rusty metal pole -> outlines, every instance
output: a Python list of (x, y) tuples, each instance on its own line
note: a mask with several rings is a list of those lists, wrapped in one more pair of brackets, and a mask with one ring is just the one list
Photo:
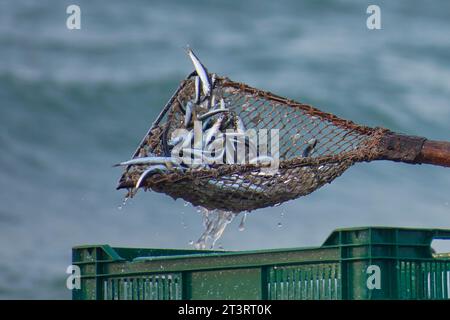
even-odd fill
[(398, 134), (389, 131), (381, 140), (379, 146), (381, 151), (378, 160), (388, 160), (400, 162), (404, 162), (414, 164), (429, 164), (450, 167), (450, 142), (429, 140), (423, 137), (410, 136)]

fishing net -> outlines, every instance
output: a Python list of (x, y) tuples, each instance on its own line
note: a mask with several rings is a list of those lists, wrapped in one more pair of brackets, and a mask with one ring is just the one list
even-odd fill
[[(197, 206), (201, 206), (208, 209), (218, 209), (236, 212), (247, 211), (275, 205), (310, 193), (339, 176), (355, 162), (370, 161), (378, 157), (380, 153), (377, 146), (387, 130), (382, 128), (373, 128), (362, 126), (306, 105), (218, 76), (211, 94), (217, 101), (223, 99), (228, 110), (241, 118), (246, 128), (261, 132), (267, 132), (268, 140), (268, 155), (278, 159), (276, 170), (268, 171), (267, 164), (257, 163), (249, 163), (248, 157), (236, 163), (213, 164), (207, 167), (189, 168), (183, 172), (176, 171), (153, 175), (143, 182), (143, 188), (167, 194), (174, 198), (181, 198)], [(171, 136), (175, 130), (184, 127), (183, 104), (194, 99), (195, 91), (194, 78), (191, 76), (183, 81), (151, 127), (132, 157), (143, 157), (151, 154), (166, 155), (164, 140)], [(129, 189), (129, 196), (133, 196), (136, 191), (134, 187), (145, 168), (142, 164), (126, 167), (117, 187)], [(313, 139), (317, 142), (314, 148), (305, 157), (305, 150)], [(276, 155), (272, 152), (270, 147), (276, 144)], [(278, 132), (274, 139), (268, 132)]]

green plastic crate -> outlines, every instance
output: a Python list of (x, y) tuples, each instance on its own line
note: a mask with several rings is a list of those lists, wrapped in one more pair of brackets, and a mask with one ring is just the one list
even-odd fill
[(81, 288), (73, 290), (73, 299), (152, 299), (166, 300), (189, 299), (266, 299), (270, 300), (313, 299), (450, 299), (450, 256), (445, 254), (433, 255), (430, 245), (433, 239), (450, 239), (450, 230), (373, 227), (334, 230), (321, 247), (230, 252), (225, 251), (113, 248), (107, 245), (80, 246), (73, 248), (73, 264), (79, 266), (81, 271)]

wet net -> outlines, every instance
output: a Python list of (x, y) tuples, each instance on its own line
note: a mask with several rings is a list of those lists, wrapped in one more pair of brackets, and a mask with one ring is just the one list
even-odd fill
[[(268, 170), (266, 163), (250, 163), (248, 155), (234, 163), (222, 163), (212, 164), (206, 167), (188, 167), (184, 170), (154, 174), (143, 182), (142, 189), (165, 193), (174, 198), (181, 198), (197, 206), (201, 206), (208, 209), (218, 209), (236, 212), (247, 211), (275, 205), (310, 193), (339, 176), (355, 162), (370, 161), (378, 157), (380, 152), (377, 147), (381, 138), (387, 130), (382, 128), (373, 128), (362, 126), (306, 105), (221, 77), (217, 77), (211, 96), (217, 101), (222, 101), (229, 111), (226, 115), (238, 115), (246, 129), (256, 132), (267, 132), (267, 146), (263, 148), (258, 139), (257, 154), (262, 150), (267, 148), (267, 155), (278, 159), (276, 169)], [(195, 98), (195, 82), (192, 76), (183, 81), (151, 127), (134, 154), (132, 158), (153, 155), (167, 155), (167, 147), (164, 142), (179, 128), (184, 128), (185, 111), (182, 106)], [(128, 166), (120, 179), (118, 188), (127, 188), (131, 197), (137, 191), (134, 187), (142, 173), (146, 169), (145, 165)], [(199, 110), (194, 117), (199, 117), (205, 111)], [(274, 139), (268, 132), (278, 132)], [(276, 155), (271, 149), (276, 144)], [(311, 149), (311, 141), (316, 142)]]

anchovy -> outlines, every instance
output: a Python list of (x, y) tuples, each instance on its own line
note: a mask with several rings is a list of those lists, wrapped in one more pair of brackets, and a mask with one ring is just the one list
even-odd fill
[(209, 96), (211, 92), (211, 84), (209, 76), (207, 70), (194, 53), (190, 48), (187, 48), (187, 53), (189, 56), (193, 64), (198, 76), (200, 77), (202, 84), (202, 89), (205, 96)]
[[(237, 115), (233, 113), (232, 122), (236, 131), (236, 132), (226, 133), (227, 137), (234, 138), (232, 142), (239, 143), (243, 143), (246, 151), (247, 149), (248, 151), (249, 157), (253, 155), (253, 156), (257, 156), (257, 149), (253, 142), (251, 138), (247, 136), (247, 131), (244, 123), (242, 119)], [(245, 139), (237, 139), (243, 137)]]
[(215, 109), (199, 116), (198, 117), (197, 119), (201, 121), (205, 120), (206, 119), (219, 113), (228, 112), (230, 111), (227, 109)]
[(194, 106), (192, 102), (190, 100), (186, 105), (186, 111), (184, 121), (184, 126), (187, 127), (188, 127), (191, 121), (193, 109)]
[(206, 97), (206, 96), (202, 98), (200, 103), (199, 106), (203, 109), (208, 109), (206, 110), (210, 109), (211, 104), (211, 100)]
[(145, 180), (145, 179), (154, 174), (159, 173), (167, 172), (169, 170), (163, 165), (154, 165), (152, 166), (151, 166), (142, 173), (139, 178), (135, 186), (136, 189), (140, 188), (143, 183)]
[(152, 164), (164, 164), (168, 163), (173, 164), (177, 164), (173, 158), (171, 157), (158, 157), (153, 156), (149, 157), (144, 157), (136, 158), (116, 164), (112, 165), (115, 167), (120, 166), (137, 165)]
[(212, 124), (212, 118), (208, 118), (203, 124), (202, 127), (202, 131), (206, 131), (211, 128)]
[(200, 78), (201, 77), (197, 76), (195, 78), (195, 101), (194, 99), (195, 104), (199, 104), (200, 102)]
[(214, 88), (216, 83), (217, 78), (217, 74), (213, 73), (211, 76), (211, 84), (212, 88)]
[(212, 152), (214, 151), (216, 154), (219, 150), (223, 150), (224, 144), (224, 139), (223, 137), (219, 137), (213, 141), (207, 146), (206, 145), (206, 150), (211, 153)]
[(182, 136), (178, 136), (172, 139), (168, 142), (168, 146), (173, 147), (177, 145), (184, 140), (184, 137)]
[(216, 95), (212, 94), (211, 98), (209, 102), (209, 108), (207, 109), (215, 109), (216, 105)]
[(194, 130), (192, 130), (194, 129), (190, 130), (188, 134), (184, 137), (184, 142), (183, 140), (182, 148), (186, 148), (191, 146), (192, 139), (194, 138)]
[(233, 121), (233, 118), (231, 116), (227, 116), (225, 120), (222, 124), (220, 130), (223, 131), (229, 128)]
[(225, 146), (224, 141), (225, 143), (225, 140), (223, 136), (215, 139), (207, 146), (206, 145), (206, 150), (212, 155), (213, 152), (216, 156), (217, 158), (218, 154), (224, 154)]
[(317, 139), (315, 139), (313, 138), (308, 141), (307, 145), (302, 154), (302, 157), (309, 157), (309, 156), (317, 144)]
[(221, 115), (212, 126), (208, 131), (205, 138), (205, 144), (203, 144), (207, 146), (211, 140), (216, 134), (219, 130), (224, 119), (224, 117), (225, 116)]
[(237, 132), (241, 133), (245, 133), (246, 131), (246, 129), (244, 123), (240, 117), (236, 115), (235, 125), (237, 130)]

